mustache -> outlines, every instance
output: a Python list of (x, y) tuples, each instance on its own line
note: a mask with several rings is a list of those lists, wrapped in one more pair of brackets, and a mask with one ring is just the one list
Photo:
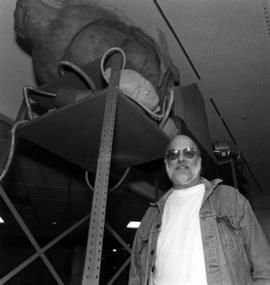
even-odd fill
[(177, 169), (183, 167), (187, 167), (188, 168), (191, 166), (189, 164), (185, 163), (179, 163), (174, 167)]

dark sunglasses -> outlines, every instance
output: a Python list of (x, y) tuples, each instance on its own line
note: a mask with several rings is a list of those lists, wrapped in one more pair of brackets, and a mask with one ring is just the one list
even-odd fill
[(184, 158), (191, 159), (195, 157), (195, 155), (200, 154), (199, 150), (195, 148), (192, 148), (188, 147), (181, 150), (182, 149), (175, 150), (177, 149), (172, 149), (168, 150), (165, 154), (165, 159), (170, 161), (178, 159), (181, 152), (182, 152)]

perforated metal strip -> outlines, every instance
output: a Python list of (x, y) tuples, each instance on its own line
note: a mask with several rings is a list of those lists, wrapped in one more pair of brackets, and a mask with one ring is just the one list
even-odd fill
[(116, 111), (117, 103), (119, 79), (120, 75), (121, 59), (120, 53), (113, 55), (113, 62), (110, 83), (107, 94), (101, 136), (97, 167), (93, 199), (92, 204), (90, 222), (84, 269), (82, 285), (99, 285), (99, 280), (100, 270), (103, 239), (105, 220), (106, 205), (107, 201), (108, 183), (110, 167), (112, 145)]

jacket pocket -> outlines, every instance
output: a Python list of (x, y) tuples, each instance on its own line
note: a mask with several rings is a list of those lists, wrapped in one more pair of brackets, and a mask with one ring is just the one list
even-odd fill
[(239, 238), (240, 236), (239, 232), (239, 228), (237, 224), (233, 222), (232, 218), (227, 216), (217, 216), (216, 218), (218, 226), (219, 231), (221, 236), (222, 243), (225, 248), (226, 249), (235, 253), (240, 252), (241, 249), (240, 244)]
[(143, 253), (143, 252), (147, 251), (147, 246), (149, 241), (149, 237), (141, 237), (140, 240), (139, 254), (142, 255)]
[(247, 267), (245, 261), (244, 263), (244, 258), (246, 254), (242, 241), (241, 234), (241, 230), (237, 223), (236, 224), (233, 217), (229, 217), (224, 215), (225, 216), (218, 216), (216, 217), (218, 229), (220, 234), (220, 242), (221, 242), (225, 257), (227, 266), (228, 269), (234, 284), (241, 285), (239, 284), (247, 285), (250, 279), (247, 273)]
[(139, 284), (145, 285), (143, 284), (148, 284), (150, 275), (150, 271), (149, 269), (151, 261), (150, 251), (151, 249), (151, 245), (150, 238), (148, 237), (141, 237), (140, 242), (139, 254), (140, 258), (141, 268), (141, 283)]

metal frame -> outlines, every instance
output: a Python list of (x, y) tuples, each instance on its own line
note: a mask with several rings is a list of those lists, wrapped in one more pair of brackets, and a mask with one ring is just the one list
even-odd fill
[(104, 230), (108, 188), (108, 184), (110, 168), (112, 145), (113, 139), (114, 125), (116, 113), (117, 99), (119, 91), (117, 87), (119, 85), (121, 62), (120, 54), (113, 55), (112, 76), (107, 94), (101, 136), (96, 175), (93, 199), (93, 203), (91, 212), (89, 229), (87, 245), (83, 277), (82, 285), (99, 285), (99, 280), (100, 270), (103, 239)]
[[(112, 78), (107, 95), (101, 137), (95, 185), (91, 214), (89, 213), (45, 246), (41, 248), (6, 193), (0, 184), (0, 194), (3, 199), (36, 251), (32, 256), (27, 259), (0, 279), (0, 284), (4, 284), (9, 280), (39, 257), (40, 257), (58, 284), (62, 285), (64, 284), (45, 254), (45, 252), (88, 219), (90, 216), (90, 221), (84, 270), (82, 285), (93, 285), (99, 283), (99, 278), (104, 226), (120, 242), (129, 253), (131, 252), (130, 248), (118, 234), (107, 223), (105, 226), (105, 213), (106, 209), (108, 185), (113, 135), (118, 93), (119, 93), (118, 86), (120, 74), (120, 67), (121, 59), (119, 54), (113, 55)], [(130, 262), (130, 258), (128, 258), (111, 279), (108, 284), (113, 284)], [(25, 117), (25, 107), (22, 104), (16, 120), (17, 121)], [(8, 152), (7, 147), (1, 160), (2, 165)]]

